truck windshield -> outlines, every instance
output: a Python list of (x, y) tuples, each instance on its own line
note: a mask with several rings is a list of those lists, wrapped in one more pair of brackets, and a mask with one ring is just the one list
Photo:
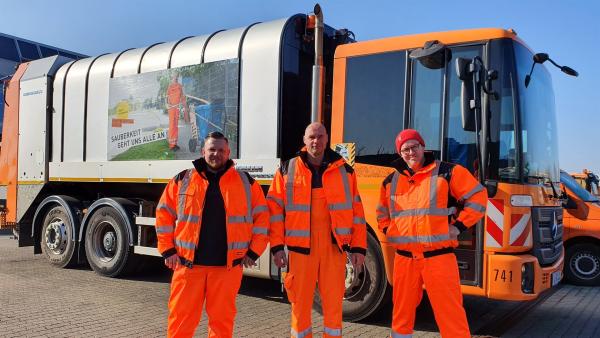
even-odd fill
[(575, 179), (565, 172), (560, 171), (560, 180), (562, 184), (563, 184), (580, 199), (586, 202), (599, 202), (600, 200), (589, 192), (579, 185)]
[(544, 183), (539, 177), (549, 179), (553, 182), (558, 182), (559, 178), (557, 131), (554, 96), (550, 74), (542, 64), (536, 64), (529, 85), (525, 87), (525, 78), (531, 68), (533, 61), (533, 54), (525, 47), (514, 41), (514, 47), (519, 99), (518, 103), (521, 125), (521, 138), (523, 153), (523, 175), (530, 178), (530, 183)]

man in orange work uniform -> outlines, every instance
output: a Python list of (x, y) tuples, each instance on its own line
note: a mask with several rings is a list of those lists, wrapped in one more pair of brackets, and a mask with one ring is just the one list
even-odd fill
[[(345, 251), (349, 253), (356, 274), (360, 273), (366, 252), (366, 228), (362, 204), (358, 193), (355, 174), (352, 167), (345, 163), (342, 157), (327, 147), (328, 136), (324, 126), (319, 123), (312, 123), (306, 128), (304, 138), (305, 147), (301, 150), (298, 156), (284, 162), (276, 174), (267, 196), (267, 201), (271, 215), (270, 241), (275, 264), (279, 267), (289, 266), (288, 271), (284, 278), (284, 285), (292, 306), (291, 337), (312, 337), (311, 311), (317, 280), (322, 301), (324, 320), (324, 337), (340, 337), (342, 333), (342, 305), (345, 288), (345, 272), (346, 256)], [(284, 250), (286, 244), (289, 251), (289, 262)]]
[(175, 151), (180, 150), (177, 145), (178, 139), (178, 126), (181, 110), (185, 111), (183, 112), (187, 119), (187, 111), (186, 98), (182, 86), (178, 81), (178, 74), (173, 72), (172, 80), (167, 89), (167, 103), (169, 118), (168, 142), (170, 150)]
[(466, 316), (462, 303), (462, 296), (457, 261), (453, 251), (458, 244), (457, 237), (459, 233), (474, 225), (484, 216), (487, 199), (487, 193), (483, 186), (463, 166), (435, 160), (432, 152), (424, 152), (425, 142), (417, 130), (405, 129), (396, 137), (396, 149), (402, 158), (393, 163), (396, 170), (383, 181), (380, 194), (380, 203), (377, 208), (378, 227), (386, 234), (388, 243), (396, 248), (393, 277), (393, 300), (394, 304), (391, 337), (412, 337), (416, 308), (421, 301), (424, 284), (427, 291), (434, 313), (442, 337), (471, 337)]
[(232, 337), (234, 320), (236, 312), (235, 300), (240, 286), (242, 275), (242, 266), (250, 267), (265, 249), (268, 241), (269, 215), (263, 192), (258, 183), (248, 173), (234, 169), (234, 163), (229, 158), (230, 151), (227, 138), (217, 131), (207, 135), (202, 151), (203, 158), (193, 161), (194, 168), (182, 171), (169, 182), (157, 206), (156, 225), (159, 251), (165, 259), (165, 264), (174, 271), (169, 302), (168, 337), (192, 337), (200, 319), (205, 299), (208, 318), (208, 337)]

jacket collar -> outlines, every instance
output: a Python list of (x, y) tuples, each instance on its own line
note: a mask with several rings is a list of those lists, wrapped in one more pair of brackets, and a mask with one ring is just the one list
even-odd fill
[[(408, 176), (412, 176), (416, 173), (410, 168), (404, 160), (400, 157), (391, 163), (394, 168), (401, 174)], [(424, 151), (424, 161), (423, 165), (417, 172), (422, 172), (430, 170), (430, 165), (435, 162), (435, 158), (433, 152), (429, 151)]]
[[(197, 159), (192, 162), (197, 172), (202, 176), (206, 178), (206, 174), (208, 171), (208, 166), (204, 158), (201, 158)], [(231, 159), (229, 159), (224, 166), (217, 174), (220, 176), (222, 175), (232, 167), (233, 167), (234, 163)]]
[[(323, 160), (321, 166), (322, 167), (326, 168), (330, 166), (335, 164), (337, 166), (339, 161), (340, 165), (341, 164), (345, 163), (343, 157), (328, 147), (325, 150)], [(308, 156), (307, 152), (306, 147), (303, 147), (297, 154), (302, 160), (307, 167), (309, 164), (307, 156)]]

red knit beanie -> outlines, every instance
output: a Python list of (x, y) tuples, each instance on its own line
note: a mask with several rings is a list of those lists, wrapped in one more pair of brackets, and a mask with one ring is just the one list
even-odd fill
[(416, 130), (412, 129), (405, 129), (398, 134), (395, 141), (396, 147), (397, 152), (400, 153), (401, 148), (404, 143), (409, 140), (415, 140), (419, 142), (423, 147), (425, 147), (425, 143), (423, 139), (419, 133)]

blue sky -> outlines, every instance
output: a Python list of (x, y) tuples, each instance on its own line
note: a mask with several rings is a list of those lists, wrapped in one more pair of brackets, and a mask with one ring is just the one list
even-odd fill
[[(561, 167), (571, 172), (589, 168), (600, 174), (600, 102), (592, 100), (599, 97), (600, 66), (597, 62), (600, 54), (600, 1), (529, 1), (523, 0), (485, 1), (376, 1), (362, 2), (346, 0), (342, 1), (321, 1), (326, 23), (337, 28), (347, 27), (354, 32), (359, 41), (406, 34), (459, 29), (488, 27), (511, 28), (536, 52), (547, 52), (557, 63), (569, 65), (581, 74), (576, 78), (566, 76), (557, 69), (549, 67), (554, 82), (559, 128), (559, 152)], [(90, 55), (120, 51), (128, 48), (145, 46), (158, 42), (177, 40), (188, 35), (202, 35), (221, 29), (241, 27), (256, 22), (281, 18), (297, 13), (311, 12), (315, 2), (302, 0), (190, 1), (173, 0), (167, 1), (135, 1), (119, 0), (91, 1), (58, 0), (54, 1), (30, 0), (26, 1), (3, 1), (0, 14), (0, 32)]]

